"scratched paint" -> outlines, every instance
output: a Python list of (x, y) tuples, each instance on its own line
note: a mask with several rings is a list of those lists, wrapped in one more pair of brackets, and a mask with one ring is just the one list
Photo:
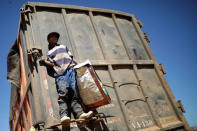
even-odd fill
[(47, 77), (46, 71), (43, 70), (42, 72), (43, 80), (44, 88), (48, 90), (48, 86)]

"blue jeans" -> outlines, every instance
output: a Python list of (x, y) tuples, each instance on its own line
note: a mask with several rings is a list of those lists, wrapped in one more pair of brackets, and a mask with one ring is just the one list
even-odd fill
[(72, 68), (68, 68), (70, 69), (67, 69), (64, 75), (58, 76), (56, 78), (57, 89), (59, 97), (58, 99), (59, 107), (59, 111), (60, 117), (63, 117), (65, 115), (70, 116), (72, 110), (74, 114), (74, 115), (78, 117), (79, 115), (83, 113), (83, 110), (80, 103), (79, 104), (76, 86), (76, 81), (75, 72)]

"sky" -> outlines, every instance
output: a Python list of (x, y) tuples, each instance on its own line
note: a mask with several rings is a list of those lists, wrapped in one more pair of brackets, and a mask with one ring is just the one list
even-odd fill
[[(197, 57), (196, 53), (197, 49), (197, 45), (196, 41), (197, 35), (197, 0), (54, 0), (41, 0), (43, 1), (36, 0), (36, 2), (40, 2), (57, 3), (63, 4), (83, 6), (97, 8), (102, 8), (115, 10), (129, 13), (134, 14), (136, 18), (140, 18), (143, 24), (142, 28), (143, 32), (147, 32), (149, 37), (151, 41), (149, 44), (151, 48), (154, 55), (159, 63), (162, 63), (167, 73), (165, 77), (177, 101), (178, 100), (182, 100), (182, 103), (186, 111), (185, 116), (190, 126), (197, 126), (197, 89), (196, 85), (197, 79)], [(23, 4), (27, 2), (26, 0), (1, 0), (0, 11), (0, 23), (1, 27), (0, 34), (1, 41), (0, 54), (1, 65), (0, 66), (0, 80), (1, 84), (0, 91), (0, 106), (1, 104), (0, 113), (0, 131), (9, 131), (9, 113), (10, 89), (10, 83), (6, 80), (7, 72), (7, 55), (10, 49), (16, 38), (20, 13), (20, 8)]]

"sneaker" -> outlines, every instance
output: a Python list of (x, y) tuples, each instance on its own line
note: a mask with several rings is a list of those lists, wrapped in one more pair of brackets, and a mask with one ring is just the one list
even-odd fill
[(83, 113), (80, 115), (78, 119), (87, 119), (91, 117), (92, 115), (93, 117), (93, 111), (89, 111), (88, 113)]
[(71, 122), (70, 121), (70, 117), (66, 116), (63, 116), (61, 119), (61, 123)]

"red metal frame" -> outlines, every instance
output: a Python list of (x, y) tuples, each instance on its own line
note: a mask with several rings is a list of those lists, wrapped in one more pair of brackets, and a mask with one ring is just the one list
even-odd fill
[(30, 86), (27, 83), (26, 75), (25, 72), (23, 56), (23, 52), (21, 47), (20, 34), (18, 37), (18, 42), (17, 42), (19, 50), (20, 58), (21, 71), (20, 82), (20, 95), (17, 100), (16, 105), (16, 109), (14, 113), (14, 118), (12, 122), (13, 126), (13, 131), (22, 131), (20, 130), (24, 131), (28, 130), (28, 126), (30, 128), (32, 125), (32, 121), (31, 110), (29, 102), (27, 87)]

